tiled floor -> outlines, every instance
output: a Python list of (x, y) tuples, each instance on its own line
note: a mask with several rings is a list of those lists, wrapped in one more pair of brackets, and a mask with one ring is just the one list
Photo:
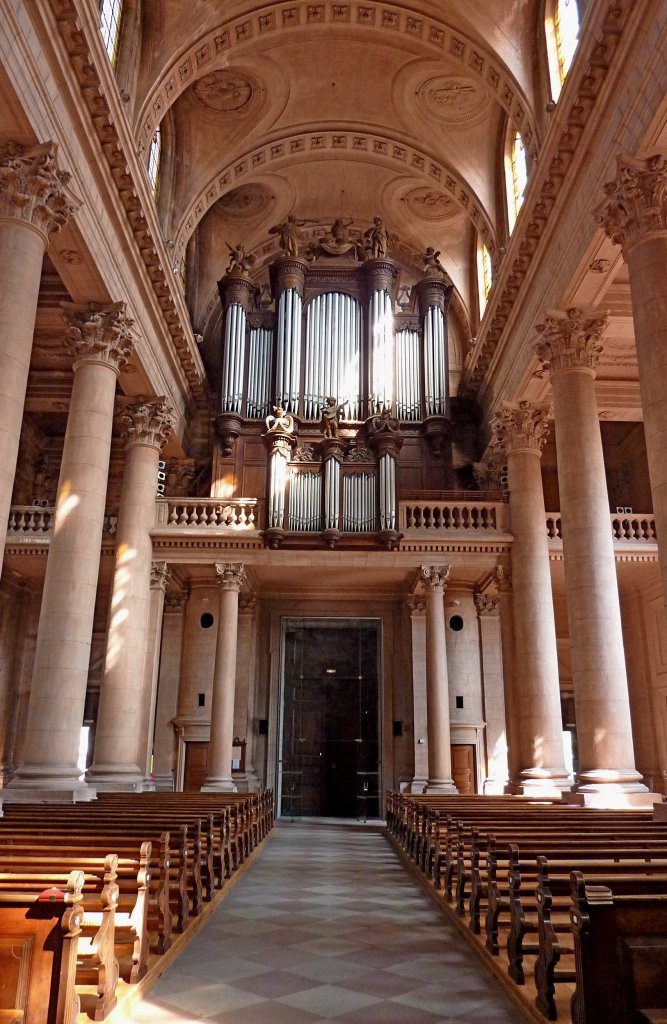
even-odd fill
[(325, 1020), (333, 1024), (522, 1024), (523, 1019), (496, 983), (399, 862), (380, 827), (308, 820), (294, 823), (279, 822), (271, 839), (243, 877), (130, 1019), (137, 1024), (183, 1024), (203, 1019), (224, 1024), (304, 1024)]

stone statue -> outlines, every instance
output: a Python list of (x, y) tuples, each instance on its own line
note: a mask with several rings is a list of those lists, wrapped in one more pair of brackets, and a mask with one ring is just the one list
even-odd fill
[(292, 416), (281, 407), (274, 407), (274, 413), (267, 416), (265, 420), (268, 433), (273, 433), (278, 432), (290, 434), (294, 432), (294, 421)]
[(446, 271), (439, 259), (440, 251), (436, 251), (433, 247), (429, 246), (426, 250), (422, 257), (422, 261), (424, 265), (425, 276), (430, 277), (439, 276), (446, 276)]
[(372, 227), (368, 229), (364, 234), (364, 249), (367, 256), (374, 259), (383, 258), (387, 257), (388, 245), (390, 240), (390, 236), (385, 227), (381, 218), (376, 216)]
[(339, 405), (334, 397), (327, 397), (321, 415), (320, 428), (326, 438), (337, 437), (339, 420), (344, 407), (348, 404), (347, 400)]
[(302, 233), (300, 229), (307, 221), (297, 221), (293, 214), (290, 214), (285, 221), (269, 229), (269, 234), (277, 234), (279, 237), (279, 243), (284, 253), (288, 256), (293, 257), (297, 257), (302, 239)]
[(255, 263), (255, 256), (246, 253), (244, 246), (240, 243), (235, 246), (231, 246), (227, 241), (227, 246), (230, 252), (230, 261), (226, 273), (229, 274), (233, 273), (248, 274), (252, 269)]
[(359, 256), (360, 247), (358, 241), (350, 238), (349, 226), (353, 223), (353, 218), (336, 218), (327, 235), (320, 238), (318, 244), (314, 249), (315, 255), (324, 254), (339, 256), (352, 253), (355, 257)]

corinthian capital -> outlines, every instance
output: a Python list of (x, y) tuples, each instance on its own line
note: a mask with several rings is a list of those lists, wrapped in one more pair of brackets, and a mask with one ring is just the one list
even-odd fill
[(443, 592), (450, 575), (451, 567), (450, 565), (445, 566), (441, 565), (434, 565), (430, 566), (421, 566), (421, 577), (427, 589), (433, 592)]
[(162, 449), (167, 442), (173, 426), (173, 409), (164, 397), (156, 398), (146, 398), (142, 396), (132, 400), (132, 403), (123, 407), (121, 418), (126, 446), (138, 444)]
[(646, 235), (656, 231), (667, 232), (667, 156), (661, 152), (644, 158), (633, 157), (625, 154), (617, 156), (617, 177), (603, 186), (606, 198), (594, 212), (597, 222), (612, 240), (627, 250)]
[(215, 567), (220, 587), (225, 590), (240, 590), (247, 578), (244, 565), (242, 564), (216, 563)]
[(56, 167), (57, 145), (52, 142), (26, 147), (12, 140), (0, 146), (0, 219), (17, 219), (30, 224), (39, 230), (47, 239), (49, 235), (59, 230), (76, 213), (78, 206), (68, 192), (67, 187), (71, 174)]
[(601, 337), (607, 323), (606, 316), (595, 313), (586, 313), (579, 309), (573, 308), (566, 311), (548, 311), (544, 323), (537, 325), (537, 331), (541, 335), (535, 345), (535, 353), (552, 376), (562, 370), (570, 368), (583, 368), (594, 371), (603, 348)]
[(151, 589), (165, 591), (171, 575), (167, 561), (153, 561), (151, 565)]
[(478, 617), (494, 617), (498, 615), (499, 607), (498, 597), (494, 595), (484, 594), (479, 593), (474, 596)]
[(493, 436), (492, 446), (508, 454), (513, 451), (524, 450), (536, 451), (541, 454), (549, 431), (548, 417), (549, 411), (546, 407), (535, 406), (525, 400), (518, 403), (505, 403), (501, 409), (494, 417), (492, 422)]
[(89, 360), (106, 363), (118, 373), (127, 362), (134, 348), (134, 339), (132, 333), (133, 321), (126, 316), (124, 302), (103, 304), (99, 303), (78, 304), (74, 303), (61, 303), (62, 315), (68, 327), (65, 337), (76, 363), (85, 360)]

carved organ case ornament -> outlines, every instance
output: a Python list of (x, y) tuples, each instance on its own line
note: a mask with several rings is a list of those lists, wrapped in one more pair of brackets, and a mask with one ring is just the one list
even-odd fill
[[(397, 302), (398, 266), (388, 254), (396, 239), (377, 216), (369, 229), (355, 229), (351, 220), (340, 216), (317, 242), (304, 246), (303, 222), (292, 215), (270, 231), (278, 237), (281, 253), (268, 267), (275, 310), (258, 307), (247, 255), (242, 246), (230, 247), (230, 265), (219, 286), (224, 313), (220, 402), (216, 423), (224, 459), (236, 459), (242, 472), (242, 457), (234, 451), (242, 435), (261, 434), (266, 452), (265, 542), (274, 548), (283, 544), (380, 545), (393, 549), (399, 543), (399, 456), (406, 433), (420, 446), (425, 440), (432, 458), (439, 459), (449, 443), (450, 407), (448, 388), (447, 311), (452, 289), (434, 249), (427, 250), (422, 260), (422, 276), (414, 290), (416, 309), (408, 313)], [(443, 476), (441, 487), (452, 486)]]

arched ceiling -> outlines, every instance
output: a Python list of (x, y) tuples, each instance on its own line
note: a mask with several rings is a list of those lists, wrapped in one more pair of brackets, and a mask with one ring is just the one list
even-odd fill
[(134, 103), (136, 144), (144, 153), (157, 123), (163, 123), (165, 146), (170, 151), (169, 202), (162, 204), (164, 231), (178, 265), (185, 259), (187, 246), (197, 245), (197, 282), (189, 297), (194, 325), (207, 323), (207, 307), (227, 261), (226, 242), (241, 242), (261, 260), (276, 249), (270, 228), (291, 213), (314, 225), (330, 224), (337, 215), (352, 218), (354, 227), (363, 230), (380, 214), (404, 256), (433, 245), (438, 251), (469, 315), (472, 308), (473, 262), (477, 238), (481, 236), (493, 254), (505, 240), (501, 153), (507, 123), (519, 129), (532, 157), (540, 140), (533, 110), (533, 55), (538, 3), (531, 0), (413, 0), (409, 3), (313, 2), (250, 3), (246, 0), (163, 0), (159, 3), (143, 3), (141, 55)]

